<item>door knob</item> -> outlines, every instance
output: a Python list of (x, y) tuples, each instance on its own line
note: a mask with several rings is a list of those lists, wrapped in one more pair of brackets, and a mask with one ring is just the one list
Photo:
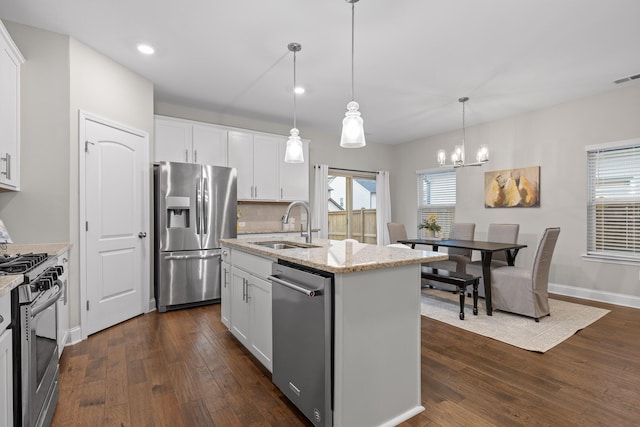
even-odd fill
[(138, 237), (141, 238), (141, 239), (146, 237), (147, 235), (147, 233), (145, 232), (139, 232)]

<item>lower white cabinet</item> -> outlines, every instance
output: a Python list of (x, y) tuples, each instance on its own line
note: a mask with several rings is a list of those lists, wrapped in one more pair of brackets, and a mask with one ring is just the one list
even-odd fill
[[(228, 294), (225, 298), (224, 283), (224, 276), (222, 288), (221, 307), (223, 323), (228, 326), (232, 334), (270, 371), (272, 370), (272, 316), (271, 283), (266, 279), (270, 273), (273, 260), (249, 254), (244, 251), (224, 249), (231, 252), (231, 258), (229, 278)], [(223, 262), (222, 274), (225, 275), (225, 267)], [(225, 315), (229, 318), (228, 325), (225, 321)]]
[(4, 427), (13, 426), (13, 393), (12, 350), (12, 330), (6, 328), (10, 321), (11, 312), (10, 307), (10, 292), (0, 298), (0, 427)]

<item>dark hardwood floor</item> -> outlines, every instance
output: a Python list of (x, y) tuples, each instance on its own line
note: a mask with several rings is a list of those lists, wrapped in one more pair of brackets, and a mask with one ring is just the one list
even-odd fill
[[(220, 305), (215, 305), (159, 314), (155, 312), (140, 316), (91, 336), (85, 341), (65, 349), (60, 364), (60, 396), (52, 426), (310, 426), (304, 418), (271, 383), (269, 372), (236, 341), (220, 322)], [(640, 418), (640, 310), (557, 296), (553, 297), (610, 309), (611, 313), (544, 354), (529, 352), (426, 318), (422, 316), (422, 400), (426, 410), (402, 426), (538, 426), (637, 426)]]

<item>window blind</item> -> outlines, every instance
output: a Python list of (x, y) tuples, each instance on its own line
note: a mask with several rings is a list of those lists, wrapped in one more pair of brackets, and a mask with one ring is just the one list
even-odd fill
[(456, 173), (453, 169), (433, 172), (418, 173), (418, 177), (417, 224), (419, 224), (431, 214), (437, 215), (437, 222), (441, 227), (440, 233), (446, 237), (448, 237), (451, 225), (454, 221), (455, 214), (456, 194)]
[(631, 146), (606, 149), (595, 149), (587, 152), (588, 184), (588, 212), (587, 253), (591, 255), (627, 259), (640, 260), (640, 144)]

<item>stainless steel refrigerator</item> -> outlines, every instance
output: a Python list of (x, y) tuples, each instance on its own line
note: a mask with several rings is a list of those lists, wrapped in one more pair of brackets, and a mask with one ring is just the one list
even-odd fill
[(236, 237), (237, 206), (237, 172), (235, 168), (172, 162), (160, 162), (154, 166), (154, 217), (155, 223), (154, 286), (157, 309), (161, 312), (169, 310), (218, 302), (220, 298), (221, 266), (221, 253), (219, 239)]

